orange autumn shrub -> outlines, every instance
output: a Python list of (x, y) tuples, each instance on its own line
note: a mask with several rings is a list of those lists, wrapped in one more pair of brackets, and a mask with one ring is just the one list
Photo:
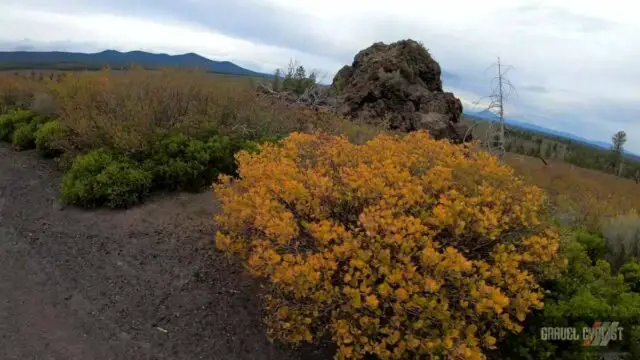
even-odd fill
[(239, 180), (224, 176), (214, 188), (223, 205), (223, 210), (215, 217), (219, 228), (215, 242), (219, 249), (242, 256), (252, 275), (267, 279), (266, 320), (270, 337), (292, 343), (314, 342), (328, 333), (338, 346), (337, 359), (360, 359), (371, 353), (382, 359), (411, 359), (422, 356), (459, 359), (485, 359), (484, 351), (495, 348), (495, 342), (509, 331), (518, 332), (525, 317), (531, 310), (542, 308), (543, 291), (538, 284), (538, 277), (554, 268), (558, 247), (558, 235), (543, 225), (540, 219), (544, 195), (540, 189), (525, 184), (514, 176), (512, 169), (501, 164), (489, 154), (431, 139), (427, 133), (418, 132), (403, 136), (381, 135), (362, 145), (351, 144), (346, 138), (326, 135), (293, 133), (280, 144), (263, 144), (259, 153), (242, 152), (237, 155)]

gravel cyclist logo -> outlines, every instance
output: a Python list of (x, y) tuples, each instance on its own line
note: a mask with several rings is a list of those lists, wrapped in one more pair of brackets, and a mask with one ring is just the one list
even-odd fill
[[(596, 321), (592, 327), (590, 331), (584, 331), (585, 338), (583, 342), (583, 346), (607, 346), (610, 341), (622, 340), (622, 334), (623, 328), (618, 326), (620, 324), (617, 322), (607, 322), (601, 323), (600, 321)], [(590, 328), (585, 328), (582, 330), (587, 330)]]
[(583, 346), (598, 346), (605, 347), (612, 341), (617, 341), (622, 340), (623, 327), (619, 326), (619, 322), (602, 322), (598, 320), (594, 323), (592, 327), (584, 327), (580, 329), (573, 327), (545, 327), (541, 328), (541, 339), (547, 341), (582, 341)]

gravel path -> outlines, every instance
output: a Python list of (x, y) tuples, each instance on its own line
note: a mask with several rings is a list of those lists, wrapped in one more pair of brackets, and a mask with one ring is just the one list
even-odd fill
[(164, 196), (127, 211), (87, 210), (63, 206), (57, 201), (60, 176), (52, 162), (38, 158), (33, 151), (16, 153), (7, 144), (0, 144), (0, 360), (172, 359), (291, 359), (328, 358), (317, 353), (293, 351), (268, 343), (260, 319), (260, 308), (257, 296), (257, 285), (245, 276), (241, 267), (212, 250), (214, 229), (211, 217), (216, 205), (210, 193)]

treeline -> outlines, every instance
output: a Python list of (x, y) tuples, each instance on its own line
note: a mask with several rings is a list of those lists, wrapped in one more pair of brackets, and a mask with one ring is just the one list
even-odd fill
[(506, 151), (523, 155), (539, 157), (547, 159), (557, 159), (584, 168), (605, 172), (632, 179), (637, 180), (640, 174), (640, 158), (625, 154), (622, 146), (626, 140), (626, 135), (619, 149), (615, 149), (615, 141), (612, 141), (612, 148), (608, 150), (569, 139), (510, 126), (507, 130), (506, 143)]

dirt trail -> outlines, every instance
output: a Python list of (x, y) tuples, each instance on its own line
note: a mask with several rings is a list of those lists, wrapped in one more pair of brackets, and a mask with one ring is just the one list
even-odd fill
[(145, 205), (124, 211), (97, 210), (91, 211), (62, 206), (57, 200), (60, 177), (52, 162), (40, 159), (32, 152), (15, 153), (7, 144), (0, 144), (0, 360), (41, 359), (45, 360), (140, 359), (271, 359), (327, 358), (324, 354), (294, 352), (269, 343), (262, 327), (255, 283), (246, 277), (240, 267), (212, 250), (214, 229), (211, 218), (215, 205), (210, 193), (175, 195), (154, 200)]

